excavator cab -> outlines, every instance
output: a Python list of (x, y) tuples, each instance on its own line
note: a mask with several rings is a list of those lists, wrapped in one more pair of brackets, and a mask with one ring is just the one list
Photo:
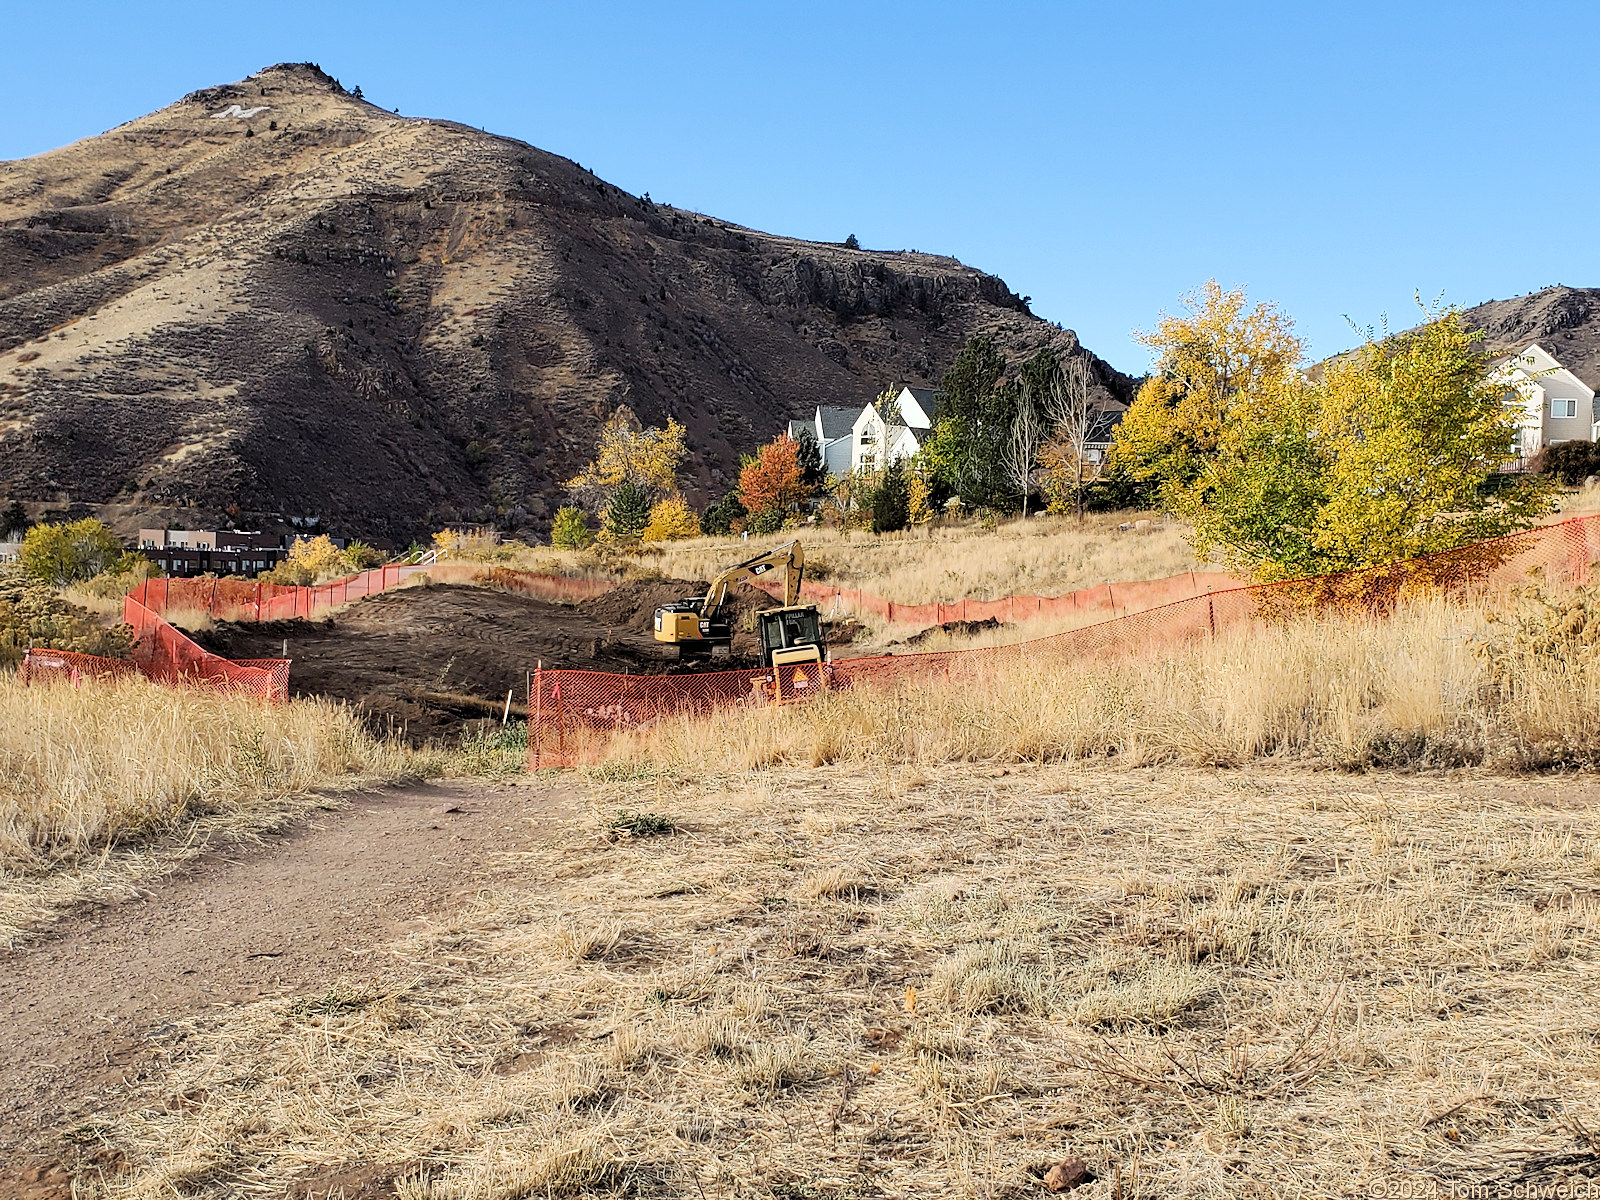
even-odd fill
[(786, 607), (763, 611), (756, 615), (763, 666), (783, 666), (824, 661), (826, 657), (819, 612), (816, 607), (807, 605)]

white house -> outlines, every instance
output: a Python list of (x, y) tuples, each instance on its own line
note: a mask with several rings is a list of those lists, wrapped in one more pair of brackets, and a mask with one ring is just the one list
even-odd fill
[(1595, 392), (1561, 364), (1551, 354), (1536, 343), (1495, 363), (1498, 378), (1506, 384), (1508, 405), (1519, 411), (1519, 437), (1513, 449), (1517, 466), (1524, 466), (1546, 446), (1572, 440), (1600, 441), (1600, 427), (1594, 408)]
[(933, 390), (903, 386), (896, 396), (901, 422), (893, 424), (886, 422), (871, 402), (859, 409), (835, 406), (819, 406), (812, 421), (790, 421), (789, 436), (798, 437), (801, 431), (809, 427), (821, 450), (825, 468), (831, 477), (840, 478), (859, 470), (877, 470), (894, 460), (912, 457), (931, 428), (937, 393)]

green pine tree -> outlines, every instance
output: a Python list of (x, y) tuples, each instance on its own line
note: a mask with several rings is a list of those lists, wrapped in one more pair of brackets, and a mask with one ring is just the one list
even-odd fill
[(644, 489), (630, 480), (624, 480), (613, 492), (605, 517), (605, 532), (610, 540), (625, 541), (637, 540), (648, 523), (652, 504), (650, 494)]

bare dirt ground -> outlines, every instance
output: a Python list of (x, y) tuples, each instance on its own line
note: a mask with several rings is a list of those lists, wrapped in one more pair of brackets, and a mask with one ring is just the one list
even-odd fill
[[(360, 600), (324, 619), (219, 625), (190, 634), (208, 649), (230, 658), (291, 657), (290, 688), (296, 696), (324, 696), (360, 705), (377, 733), (397, 733), (415, 742), (458, 734), (473, 721), (499, 717), (509, 690), (515, 714), (523, 712), (528, 672), (541, 662), (545, 668), (652, 674), (756, 665), (754, 636), (740, 627), (749, 613), (776, 603), (767, 593), (743, 585), (730, 591), (731, 618), (736, 630), (733, 658), (697, 663), (680, 661), (674, 649), (653, 640), (653, 613), (659, 605), (704, 592), (704, 581), (656, 580), (626, 583), (580, 604), (569, 604), (472, 585), (408, 587)], [(834, 634), (847, 640), (852, 626), (840, 624)]]
[(507, 855), (538, 843), (569, 817), (571, 796), (564, 788), (532, 784), (443, 783), (371, 793), (255, 845), (216, 850), (126, 903), (86, 912), (59, 925), (52, 939), (0, 959), (0, 1148), (0, 1197), (68, 1197), (70, 1169), (91, 1171), (104, 1153), (87, 1120), (161, 1067), (175, 1046), (177, 1021), (277, 993), (316, 995), (350, 971), (371, 971), (383, 945), (427, 926), (431, 915), (518, 871)]
[(392, 728), (415, 741), (459, 732), (465, 722), (483, 718), (512, 691), (514, 704), (526, 698), (526, 674), (542, 661), (544, 666), (653, 674), (677, 665), (669, 649), (655, 643), (648, 626), (634, 622), (609, 624), (575, 606), (480, 587), (443, 585), (401, 589), (364, 599), (324, 619), (224, 625), (193, 635), (210, 650), (236, 659), (284, 654), (293, 660), (289, 684), (294, 695), (322, 695), (359, 704), (382, 733)]

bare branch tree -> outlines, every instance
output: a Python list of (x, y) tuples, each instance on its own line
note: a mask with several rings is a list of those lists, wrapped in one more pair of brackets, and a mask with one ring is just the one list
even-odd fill
[(1028, 501), (1033, 479), (1035, 461), (1046, 428), (1031, 389), (1024, 384), (1019, 391), (1017, 406), (1003, 453), (1003, 466), (1007, 479), (1021, 492), (1023, 518), (1027, 517)]
[(1097, 472), (1088, 461), (1089, 445), (1096, 423), (1097, 414), (1090, 401), (1090, 373), (1087, 357), (1077, 356), (1062, 361), (1053, 377), (1045, 402), (1046, 415), (1075, 475), (1073, 486), (1075, 508), (1080, 522), (1083, 518), (1084, 488)]

